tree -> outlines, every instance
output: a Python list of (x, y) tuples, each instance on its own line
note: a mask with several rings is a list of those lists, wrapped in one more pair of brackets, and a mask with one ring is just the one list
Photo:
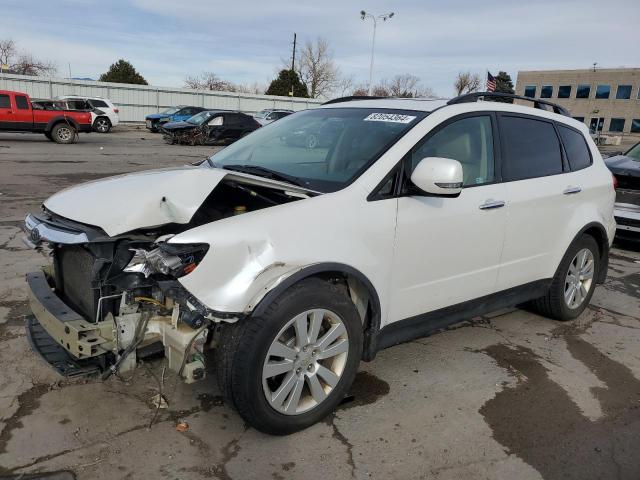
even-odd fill
[(265, 94), (272, 95), (288, 96), (293, 89), (293, 96), (298, 97), (309, 98), (307, 87), (304, 83), (302, 83), (296, 71), (283, 69), (279, 72), (278, 77), (271, 82)]
[(137, 72), (131, 63), (123, 59), (119, 59), (116, 63), (112, 64), (107, 72), (103, 74), (99, 77), (99, 81), (104, 82), (135, 84), (148, 85), (147, 81)]
[[(421, 97), (424, 98), (432, 98), (437, 97), (430, 87), (422, 85), (420, 78), (414, 75), (406, 73), (407, 74), (399, 74), (390, 79), (383, 79), (378, 84), (374, 85), (371, 92), (373, 96), (380, 97), (415, 98)], [(368, 95), (368, 88), (360, 84), (353, 90), (352, 95), (357, 96), (364, 96)]]
[(53, 75), (56, 71), (56, 67), (54, 63), (50, 61), (46, 61), (35, 58), (32, 54), (24, 52), (19, 53), (15, 42), (11, 39), (4, 39), (0, 41), (0, 70), (7, 70), (12, 73), (23, 75), (35, 76), (42, 75)]
[[(495, 78), (496, 84), (495, 92), (504, 93), (514, 94), (514, 86), (510, 75), (501, 70)], [(513, 99), (507, 98), (494, 98), (495, 101), (506, 103), (513, 103)]]
[(465, 72), (459, 72), (454, 83), (454, 88), (457, 96), (464, 94), (479, 91), (481, 84), (481, 80), (480, 76), (476, 73), (472, 73), (469, 71)]
[(313, 43), (309, 40), (300, 51), (297, 60), (297, 72), (302, 82), (307, 86), (309, 94), (311, 98), (325, 97), (330, 95), (337, 86), (340, 79), (340, 72), (333, 60), (333, 55), (331, 51), (327, 40), (320, 37)]
[(222, 91), (233, 91), (234, 87), (231, 83), (221, 79), (213, 72), (204, 72), (199, 76), (190, 76), (185, 79), (185, 87), (199, 90)]

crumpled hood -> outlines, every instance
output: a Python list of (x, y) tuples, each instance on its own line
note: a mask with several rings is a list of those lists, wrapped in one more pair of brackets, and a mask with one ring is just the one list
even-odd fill
[(166, 129), (167, 130), (172, 130), (193, 129), (197, 127), (195, 124), (184, 121), (180, 121), (178, 122), (169, 122), (164, 124), (162, 128)]
[(177, 168), (160, 169), (122, 175), (89, 182), (60, 191), (46, 200), (43, 205), (52, 212), (68, 219), (102, 228), (110, 237), (136, 229), (152, 227), (170, 223), (188, 223), (201, 204), (228, 172), (219, 169), (188, 166)]
[(640, 162), (630, 157), (622, 155), (611, 157), (605, 159), (605, 163), (610, 170), (617, 174), (626, 175), (637, 177), (640, 177)]
[(165, 114), (157, 113), (155, 114), (150, 114), (145, 117), (145, 119), (152, 120), (166, 118), (168, 118), (172, 116), (169, 114)]
[(189, 222), (202, 203), (220, 182), (226, 177), (242, 183), (265, 186), (291, 192), (308, 193), (310, 190), (281, 182), (242, 173), (215, 168), (192, 166), (152, 170), (116, 176), (89, 182), (65, 189), (48, 198), (43, 204), (49, 211), (71, 220), (102, 228), (110, 237), (141, 228), (148, 228), (171, 223), (185, 224)]

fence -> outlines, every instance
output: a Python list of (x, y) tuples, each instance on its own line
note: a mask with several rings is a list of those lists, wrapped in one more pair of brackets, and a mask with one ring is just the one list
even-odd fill
[(300, 98), (228, 92), (206, 91), (169, 87), (157, 87), (153, 86), (41, 77), (26, 76), (10, 74), (0, 74), (0, 90), (10, 90), (24, 92), (35, 98), (52, 98), (65, 95), (100, 96), (111, 99), (118, 108), (121, 121), (128, 122), (142, 122), (147, 114), (159, 112), (171, 106), (184, 105), (201, 106), (207, 108), (236, 110), (251, 114), (266, 108), (282, 108), (296, 111), (315, 107), (322, 102), (317, 100)]

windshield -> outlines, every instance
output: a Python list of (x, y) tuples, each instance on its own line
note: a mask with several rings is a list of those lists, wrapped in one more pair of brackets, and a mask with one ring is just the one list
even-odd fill
[(628, 156), (632, 158), (637, 161), (640, 161), (640, 142), (635, 145), (629, 150), (625, 153), (625, 156)]
[(264, 110), (257, 112), (254, 116), (254, 118), (264, 118), (268, 115), (269, 111), (270, 110)]
[(212, 156), (209, 161), (219, 168), (258, 167), (295, 179), (301, 186), (321, 192), (332, 192), (344, 188), (374, 162), (391, 146), (417, 123), (426, 116), (428, 112), (382, 109), (348, 108), (321, 108), (296, 113), (263, 127)]
[(193, 116), (186, 120), (189, 123), (197, 125), (201, 125), (204, 123), (215, 114), (215, 112), (205, 111), (203, 111)]
[(171, 107), (159, 113), (170, 115), (175, 113), (181, 108), (177, 107)]

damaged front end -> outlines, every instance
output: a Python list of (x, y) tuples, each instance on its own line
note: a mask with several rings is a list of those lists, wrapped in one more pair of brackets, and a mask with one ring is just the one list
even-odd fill
[[(208, 195), (195, 194), (193, 190), (171, 195), (147, 190), (139, 208), (148, 207), (148, 214), (118, 216), (118, 198), (114, 195), (111, 207), (95, 200), (103, 183), (92, 189), (82, 186), (75, 191), (64, 192), (54, 201), (46, 201), (42, 213), (28, 215), (25, 220), (26, 244), (49, 254), (53, 262), (41, 271), (27, 274), (32, 315), (27, 320), (30, 341), (34, 349), (59, 372), (68, 376), (100, 372), (105, 376), (132, 371), (138, 358), (162, 353), (168, 359), (168, 367), (190, 383), (205, 377), (204, 348), (215, 346), (218, 322), (235, 322), (241, 315), (212, 311), (182, 285), (181, 280), (195, 270), (212, 247), (207, 243), (170, 243), (174, 236), (196, 227), (237, 215), (305, 198), (302, 194), (288, 192), (245, 176), (218, 174), (218, 183)], [(90, 212), (79, 205), (78, 192), (92, 196), (93, 208), (102, 226), (93, 226), (68, 218), (90, 216)], [(179, 215), (166, 213), (164, 205), (170, 202), (180, 206)], [(197, 203), (184, 203), (185, 194), (203, 198)], [(49, 203), (70, 215), (62, 216), (48, 208)], [(135, 217), (140, 228), (127, 230)], [(121, 177), (129, 186), (132, 179)]]
[(186, 290), (176, 279), (193, 271), (207, 252), (209, 245), (170, 245), (161, 237), (154, 240), (143, 234), (112, 238), (97, 229), (81, 225), (46, 213), (41, 215), (29, 215), (26, 220), (27, 242), (30, 246), (48, 249), (53, 261), (51, 267), (27, 275), (33, 317), (28, 322), (30, 339), (35, 349), (62, 374), (69, 375), (99, 371), (110, 373), (131, 371), (139, 357), (163, 352), (168, 360), (168, 366), (190, 383), (205, 377), (203, 350), (208, 338), (211, 312)]

